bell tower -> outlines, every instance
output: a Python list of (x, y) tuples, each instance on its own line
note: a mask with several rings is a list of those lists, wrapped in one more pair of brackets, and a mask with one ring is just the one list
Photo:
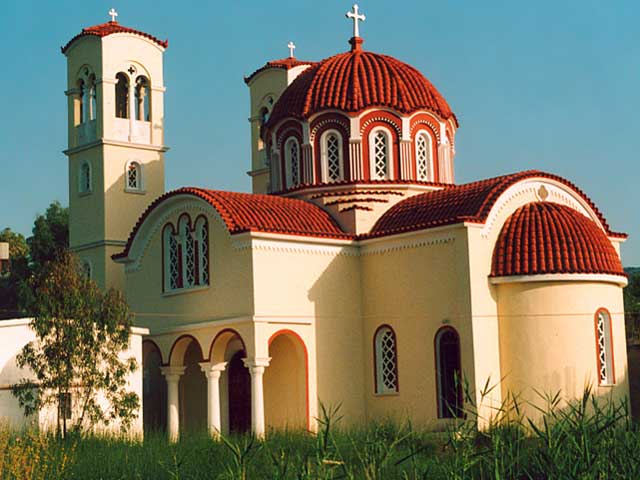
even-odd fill
[(123, 26), (116, 21), (117, 12), (111, 9), (111, 21), (84, 29), (62, 48), (62, 53), (67, 57), (68, 147), (64, 152), (68, 157), (70, 221), (70, 247), (79, 257), (87, 273), (103, 288), (124, 289), (124, 268), (111, 260), (111, 255), (121, 251), (134, 225), (149, 203), (164, 193), (164, 153), (169, 149), (164, 145), (163, 76), (163, 53), (169, 44), (146, 33)]

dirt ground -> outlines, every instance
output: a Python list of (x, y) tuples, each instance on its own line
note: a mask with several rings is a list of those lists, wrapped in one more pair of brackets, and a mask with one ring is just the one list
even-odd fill
[(632, 414), (635, 419), (640, 421), (640, 345), (628, 346), (628, 367)]

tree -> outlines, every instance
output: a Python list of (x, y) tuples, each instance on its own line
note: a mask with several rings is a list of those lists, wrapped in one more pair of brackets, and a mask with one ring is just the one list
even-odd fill
[(68, 427), (69, 405), (73, 399), (73, 415), (71, 426), (72, 431), (82, 432), (99, 423), (107, 425), (117, 420), (125, 430), (135, 417), (139, 404), (138, 395), (127, 390), (127, 376), (137, 369), (135, 358), (121, 359), (122, 352), (128, 348), (129, 335), (132, 324), (128, 308), (121, 294), (113, 289), (103, 293), (94, 282), (84, 276), (77, 258), (66, 252), (61, 252), (57, 258), (45, 266), (31, 282), (33, 294), (30, 310), (35, 314), (31, 326), (37, 338), (25, 346), (17, 357), (17, 365), (30, 368), (36, 378), (24, 378), (13, 387), (13, 391), (26, 415), (30, 415), (49, 405), (57, 408), (57, 432), (66, 435)]
[(5, 278), (0, 279), (0, 309), (14, 313), (21, 311), (25, 313), (33, 313), (28, 311), (28, 305), (32, 303), (28, 282), (31, 277), (38, 274), (47, 263), (55, 258), (69, 246), (69, 215), (68, 208), (64, 207), (58, 202), (54, 200), (47, 209), (44, 215), (40, 214), (36, 217), (32, 231), (32, 236), (25, 241), (24, 236), (13, 232), (10, 228), (6, 228), (0, 232), (0, 242), (4, 241), (10, 243), (11, 261), (11, 273)]
[(23, 235), (12, 231), (10, 228), (6, 228), (0, 232), (0, 242), (4, 242), (9, 243), (11, 269), (8, 275), (4, 276), (0, 276), (0, 310), (11, 311), (16, 311), (18, 308), (18, 301), (20, 285), (23, 279), (27, 278), (29, 274), (29, 248)]
[(62, 206), (58, 201), (53, 201), (47, 209), (44, 215), (39, 214), (36, 218), (32, 232), (33, 234), (27, 241), (30, 248), (30, 258), (35, 270), (42, 268), (46, 263), (55, 259), (62, 251), (67, 249), (69, 245), (69, 213), (68, 208)]

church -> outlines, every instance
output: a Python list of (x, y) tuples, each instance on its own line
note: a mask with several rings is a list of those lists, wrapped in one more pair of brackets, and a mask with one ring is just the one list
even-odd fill
[(142, 417), (145, 428), (166, 429), (170, 438), (199, 429), (225, 433), (251, 431), (261, 437), (273, 429), (296, 428), (314, 430), (322, 406), (338, 406), (346, 424), (359, 424), (378, 419), (411, 420), (416, 427), (439, 429), (463, 413), (473, 403), (487, 421), (507, 395), (517, 395), (525, 412), (534, 415), (539, 392), (559, 392), (567, 401), (581, 396), (586, 383), (592, 385), (598, 397), (619, 399), (629, 396), (622, 290), (627, 281), (620, 259), (620, 245), (627, 235), (614, 231), (585, 192), (565, 178), (541, 171), (522, 171), (464, 184), (454, 182), (458, 118), (438, 90), (420, 71), (396, 58), (366, 50), (359, 28), (365, 17), (356, 5), (346, 14), (354, 29), (346, 50), (315, 62), (296, 58), (292, 42), (288, 58), (271, 60), (244, 78), (250, 95), (251, 193), (211, 190), (206, 184), (165, 192), (163, 55), (169, 42), (119, 23), (113, 10), (111, 21), (83, 29), (62, 48), (67, 64), (70, 242), (88, 274), (102, 287), (124, 291), (140, 331)]

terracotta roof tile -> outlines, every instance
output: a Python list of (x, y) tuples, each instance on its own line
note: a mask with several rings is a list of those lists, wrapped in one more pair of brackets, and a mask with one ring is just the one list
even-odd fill
[(189, 195), (197, 197), (209, 203), (218, 213), (225, 223), (226, 227), (231, 234), (236, 234), (250, 231), (270, 233), (343, 239), (350, 239), (354, 236), (344, 233), (329, 214), (314, 204), (300, 200), (270, 195), (230, 192), (197, 188), (186, 187), (166, 193), (154, 201), (141, 216), (130, 235), (124, 251), (113, 256), (114, 259), (127, 257), (135, 236), (145, 220), (152, 211), (168, 198), (180, 195)]
[(415, 68), (392, 57), (356, 49), (330, 57), (314, 65), (300, 74), (284, 92), (275, 106), (267, 125), (271, 127), (286, 117), (307, 118), (320, 110), (335, 109), (349, 113), (356, 113), (370, 107), (388, 107), (407, 114), (423, 109), (431, 111), (446, 119), (455, 117), (446, 101), (431, 83)]
[(61, 47), (62, 53), (66, 53), (69, 47), (78, 39), (87, 36), (92, 36), (103, 37), (118, 33), (129, 33), (141, 36), (150, 39), (163, 48), (168, 48), (168, 40), (163, 41), (147, 33), (121, 25), (116, 21), (110, 21), (105, 23), (85, 28), (77, 35), (72, 38), (65, 46)]
[(508, 218), (502, 228), (494, 249), (491, 277), (561, 273), (583, 273), (625, 275), (620, 259), (607, 236), (594, 222), (574, 209), (563, 205), (547, 202), (533, 202), (520, 207)]
[(313, 65), (318, 62), (312, 62), (299, 60), (294, 57), (287, 57), (287, 58), (269, 61), (263, 66), (256, 70), (248, 76), (245, 77), (244, 80), (246, 84), (250, 83), (253, 78), (258, 74), (268, 69), (273, 68), (287, 70), (300, 66), (305, 65)]
[(573, 184), (559, 176), (535, 170), (530, 170), (465, 184), (448, 186), (441, 190), (425, 193), (410, 197), (398, 203), (388, 210), (375, 224), (368, 236), (373, 237), (395, 234), (446, 225), (464, 222), (484, 223), (495, 202), (502, 193), (513, 184), (524, 179), (537, 177), (555, 180), (568, 186), (579, 193), (588, 203), (597, 215), (609, 236), (624, 237), (626, 235), (612, 232), (603, 216), (592, 201), (579, 189)]

